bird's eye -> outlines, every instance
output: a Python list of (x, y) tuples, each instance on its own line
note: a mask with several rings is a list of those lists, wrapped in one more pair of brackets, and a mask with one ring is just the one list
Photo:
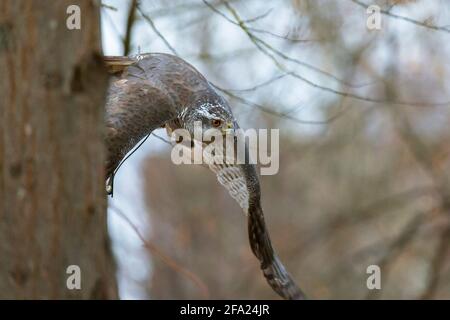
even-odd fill
[(222, 123), (222, 121), (218, 119), (213, 119), (212, 121), (212, 125), (215, 127), (219, 127)]

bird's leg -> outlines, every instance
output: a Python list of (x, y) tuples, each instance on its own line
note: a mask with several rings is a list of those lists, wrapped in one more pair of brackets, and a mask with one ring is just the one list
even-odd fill
[(106, 178), (106, 193), (112, 197), (113, 197), (113, 193), (114, 179), (114, 171), (111, 175)]

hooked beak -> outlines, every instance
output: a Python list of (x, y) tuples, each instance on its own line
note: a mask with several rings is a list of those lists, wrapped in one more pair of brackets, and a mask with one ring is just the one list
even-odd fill
[(226, 126), (222, 127), (222, 130), (223, 134), (233, 133), (234, 129), (234, 127), (233, 122), (227, 122)]

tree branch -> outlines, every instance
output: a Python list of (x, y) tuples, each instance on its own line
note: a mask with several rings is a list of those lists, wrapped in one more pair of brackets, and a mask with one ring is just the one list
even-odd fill
[[(389, 17), (407, 22), (421, 27), (433, 30), (440, 31), (447, 33), (450, 33), (450, 31), (448, 27), (442, 26), (436, 26), (428, 24), (427, 23), (412, 19), (408, 17), (401, 16), (390, 12), (391, 7), (389, 10), (385, 10), (381, 9), (380, 12), (381, 13)], [(369, 5), (362, 2), (363, 1), (355, 0), (349, 0), (352, 2), (366, 9), (370, 6)]]
[(124, 49), (124, 55), (126, 56), (130, 53), (131, 49), (132, 30), (135, 22), (136, 14), (137, 0), (131, 0), (130, 6), (129, 8), (127, 21), (126, 26), (126, 31), (123, 43)]

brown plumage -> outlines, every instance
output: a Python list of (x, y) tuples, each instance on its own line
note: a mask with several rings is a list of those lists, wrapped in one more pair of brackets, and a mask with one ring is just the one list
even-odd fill
[[(192, 66), (176, 56), (165, 54), (145, 54), (134, 57), (105, 57), (105, 61), (109, 69), (114, 75), (111, 81), (106, 107), (106, 116), (108, 157), (106, 167), (107, 177), (112, 182), (114, 171), (127, 152), (131, 150), (139, 140), (157, 128), (165, 125), (170, 131), (181, 127), (193, 134), (193, 121), (202, 121), (203, 128), (207, 129), (220, 123), (237, 129), (238, 125), (227, 102), (218, 94), (204, 77)], [(260, 186), (255, 166), (251, 164), (219, 164), (210, 159), (204, 159), (209, 168), (215, 173), (219, 181), (239, 204), (247, 215), (249, 238), (251, 249), (260, 262), (262, 271), (270, 286), (284, 299), (304, 299), (304, 295), (295, 283), (274, 252), (266, 226), (260, 200)]]

